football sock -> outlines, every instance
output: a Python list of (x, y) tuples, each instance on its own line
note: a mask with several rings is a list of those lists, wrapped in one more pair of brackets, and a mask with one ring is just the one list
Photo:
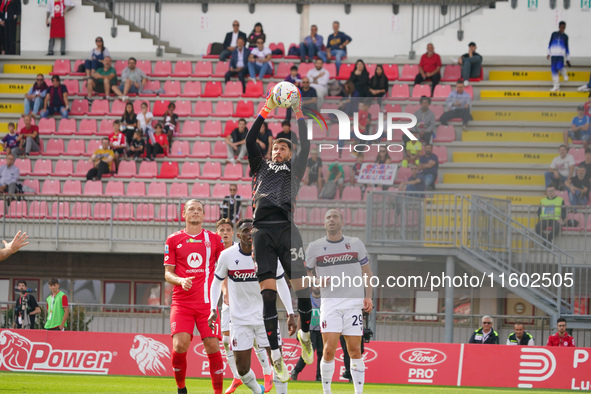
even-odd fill
[(173, 350), (172, 353), (172, 366), (174, 373), (176, 382), (178, 388), (185, 388), (185, 381), (187, 366), (187, 353), (178, 353)]
[(277, 331), (278, 325), (278, 319), (276, 303), (277, 297), (277, 291), (268, 289), (260, 291), (262, 296), (264, 305), (263, 306), (263, 316), (265, 328), (269, 342), (270, 347), (273, 351), (279, 348)]
[(355, 391), (356, 394), (359, 394), (363, 392), (364, 381), (365, 377), (365, 367), (363, 359), (351, 359), (351, 369), (350, 369)]
[[(302, 331), (306, 334), (308, 334), (309, 330), (312, 313), (312, 304), (310, 298), (310, 288), (306, 288), (296, 292), (298, 299), (298, 310), (300, 317), (300, 322)], [(309, 340), (309, 334), (307, 337), (302, 339)]]
[(248, 373), (244, 375), (241, 375), (240, 378), (245, 385), (249, 388), (251, 389), (254, 394), (262, 394), (261, 387), (257, 382), (255, 374), (251, 368)]
[(288, 392), (288, 381), (284, 382), (282, 382), (278, 379), (275, 377), (275, 373), (273, 370), (273, 380), (276, 391), (277, 394), (287, 394)]
[(263, 372), (264, 375), (268, 375), (272, 373), (272, 369), (269, 362), (267, 353), (265, 348), (263, 348), (256, 346), (256, 354), (259, 361), (261, 365)]
[(240, 377), (237, 371), (234, 357), (233, 352), (230, 346), (230, 337), (228, 336), (223, 336), (223, 343), (225, 350), (226, 357), (228, 366), (229, 366), (233, 376), (236, 379), (240, 379)]
[(335, 361), (326, 362), (323, 358), (321, 364), (321, 368), (322, 386), (324, 394), (331, 394), (331, 384), (335, 368)]
[(217, 352), (212, 354), (208, 354), (208, 357), (210, 365), (210, 373), (213, 387), (214, 391), (223, 389), (223, 371), (224, 367), (222, 358), (220, 350)]

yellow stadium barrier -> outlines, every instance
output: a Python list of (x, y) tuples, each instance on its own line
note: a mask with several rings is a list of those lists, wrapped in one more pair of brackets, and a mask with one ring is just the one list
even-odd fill
[(553, 112), (531, 111), (472, 111), (472, 116), (475, 121), (501, 121), (536, 122), (555, 122), (570, 123), (576, 114), (574, 110), (571, 112)]
[(543, 174), (537, 175), (525, 175), (503, 174), (462, 174), (453, 173), (449, 174), (444, 174), (443, 181), (444, 183), (457, 184), (478, 184), (501, 185), (516, 185), (539, 186), (543, 187), (545, 181)]
[(512, 91), (502, 90), (482, 90), (480, 94), (481, 100), (495, 100), (516, 99), (539, 100), (568, 101), (583, 101), (588, 97), (588, 93), (575, 91), (563, 92), (539, 91), (511, 90)]
[[(489, 80), (494, 81), (552, 81), (551, 71), (489, 71)], [(589, 81), (590, 72), (574, 71), (568, 71), (567, 73), (570, 81), (585, 82)]]
[(12, 103), (0, 103), (0, 113), (15, 113), (20, 114), (24, 113), (24, 103), (20, 103), (16, 104)]
[(28, 92), (32, 84), (25, 85), (23, 84), (0, 84), (0, 93), (15, 94), (24, 94)]
[(16, 74), (36, 74), (40, 73), (45, 75), (51, 73), (54, 66), (50, 65), (28, 64), (4, 64), (4, 73), (9, 74), (7, 73)]
[[(8, 133), (8, 122), (1, 122), (0, 125), (0, 133)], [(14, 123), (16, 123), (15, 121)]]
[(536, 154), (528, 153), (493, 153), (471, 152), (453, 152), (453, 162), (478, 163), (505, 163), (528, 164), (550, 164), (556, 155), (555, 153), (548, 154), (548, 153), (541, 154), (535, 153)]
[(559, 143), (563, 142), (562, 132), (524, 132), (514, 131), (506, 132), (508, 131), (498, 132), (476, 131), (465, 130), (462, 134), (462, 141), (473, 142), (505, 142), (550, 143)]

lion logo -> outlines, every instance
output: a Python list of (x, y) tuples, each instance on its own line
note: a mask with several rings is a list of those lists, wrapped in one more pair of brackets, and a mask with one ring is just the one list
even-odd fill
[(146, 371), (157, 373), (160, 375), (165, 372), (165, 368), (160, 359), (164, 357), (169, 358), (170, 349), (166, 345), (151, 338), (140, 335), (136, 335), (134, 339), (134, 344), (130, 351), (130, 355), (137, 363), (138, 367), (143, 374), (146, 374)]
[(32, 348), (32, 344), (30, 340), (12, 331), (5, 330), (0, 332), (0, 366), (4, 365), (7, 370), (18, 371), (25, 370)]

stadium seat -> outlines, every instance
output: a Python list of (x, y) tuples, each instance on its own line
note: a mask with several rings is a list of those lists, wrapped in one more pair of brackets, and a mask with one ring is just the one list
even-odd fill
[[(215, 110), (213, 116), (218, 117), (224, 117), (224, 118), (232, 116), (233, 111), (233, 103), (230, 101), (218, 101), (215, 107)], [(220, 132), (221, 134), (221, 129)]]
[(176, 157), (180, 158), (189, 156), (190, 152), (190, 150), (189, 141), (174, 140), (172, 144), (171, 149), (169, 156), (177, 158)]
[(114, 174), (114, 177), (119, 178), (128, 178), (135, 177), (136, 175), (136, 163), (133, 161), (121, 161), (119, 164), (118, 170), (116, 174)]
[[(137, 114), (141, 113), (141, 105), (144, 103), (146, 103), (148, 107), (148, 112), (152, 111), (151, 110), (150, 108), (151, 108), (150, 102), (146, 99), (138, 99), (133, 101), (134, 111)], [(120, 114), (122, 115), (124, 111), (123, 110)]]
[(72, 116), (77, 116), (86, 115), (88, 112), (88, 101), (85, 99), (76, 99), (72, 101), (71, 107), (69, 115)]
[(455, 82), (462, 78), (461, 76), (461, 72), (462, 66), (458, 65), (446, 65), (443, 71), (443, 74), (441, 80), (443, 82)]
[(447, 162), (448, 161), (448, 157), (447, 148), (444, 146), (434, 146), (433, 149), (433, 153), (437, 156), (439, 160), (439, 164), (442, 164)]
[(131, 220), (134, 216), (134, 211), (133, 204), (129, 203), (118, 203), (115, 208), (114, 216), (113, 218), (114, 220), (123, 221), (127, 221)]
[(414, 99), (418, 99), (422, 96), (430, 97), (431, 95), (431, 86), (430, 84), (426, 84), (422, 85), (418, 84), (413, 86), (412, 97)]
[(229, 194), (229, 188), (227, 184), (217, 183), (216, 183), (213, 188), (212, 196), (210, 197), (220, 199), (225, 197), (225, 196)]
[(451, 93), (452, 89), (451, 85), (440, 85), (440, 84), (435, 87), (435, 89), (433, 93), (433, 99), (436, 100), (445, 100), (449, 95)]
[(410, 169), (405, 167), (399, 167), (396, 175), (395, 184), (400, 184), (398, 183), (404, 182), (408, 180), (412, 174)]
[(144, 71), (144, 73), (148, 76), (152, 75), (152, 68), (151, 61), (147, 60), (137, 60), (137, 62), (136, 67)]
[(201, 82), (199, 81), (187, 81), (184, 86), (183, 93), (179, 96), (186, 97), (196, 97), (201, 96)]
[[(57, 134), (64, 135), (71, 135), (76, 133), (77, 128), (75, 119), (61, 119), (57, 130)], [(55, 120), (56, 119), (50, 118), (51, 120)], [(82, 128), (82, 121), (81, 123), (81, 130)], [(82, 130), (78, 131), (82, 133)]]
[(62, 83), (65, 85), (68, 92), (68, 96), (70, 97), (74, 96), (79, 95), (79, 84), (78, 80), (73, 80), (70, 79), (66, 80), (62, 80)]
[(242, 96), (243, 92), (243, 90), (242, 83), (237, 81), (229, 81), (225, 84), (224, 89), (224, 91), (221, 97), (234, 98)]
[(195, 137), (199, 135), (200, 135), (200, 122), (198, 121), (191, 120), (187, 120), (182, 123), (180, 135), (182, 137)]
[(91, 210), (90, 203), (86, 202), (77, 202), (73, 204), (72, 209), (72, 213), (70, 217), (70, 219), (77, 220), (88, 220), (91, 216)]
[(224, 137), (230, 134), (234, 129), (238, 127), (238, 121), (229, 120), (225, 123), (222, 136), (224, 136)]
[(110, 180), (106, 183), (105, 196), (124, 196), (125, 194), (124, 189), (124, 185), (122, 181), (118, 181)]
[(456, 140), (455, 130), (454, 126), (448, 125), (446, 126), (442, 125), (438, 125), (436, 133), (436, 137), (434, 138), (434, 142), (452, 142)]
[(82, 159), (78, 161), (76, 166), (76, 170), (74, 174), (75, 177), (86, 177), (87, 172), (94, 166), (86, 159)]
[(157, 175), (157, 163), (154, 161), (150, 162), (146, 161), (144, 161), (140, 164), (139, 171), (137, 177), (140, 178), (155, 178)]
[(169, 193), (169, 197), (173, 197), (184, 198), (188, 197), (188, 187), (187, 183), (182, 183), (176, 182), (171, 185)]
[(62, 193), (64, 195), (76, 196), (80, 196), (82, 194), (82, 190), (81, 183), (79, 180), (66, 180), (64, 184), (63, 190)]
[(569, 206), (571, 205), (570, 200), (568, 193), (569, 192), (565, 190), (563, 191), (558, 191), (560, 190), (556, 191), (556, 196), (561, 197), (564, 201), (565, 205)]
[(298, 200), (310, 200), (314, 201), (318, 200), (318, 190), (316, 185), (306, 186), (305, 185), (300, 188), (298, 195)]
[(283, 53), (281, 54), (276, 54), (278, 55), (273, 54), (272, 57), (273, 58), (281, 58), (286, 54), (284, 44), (280, 42), (278, 43), (270, 43), (269, 45), (269, 49), (272, 51), (277, 50), (277, 49), (281, 51)]
[(200, 178), (203, 179), (216, 180), (221, 178), (221, 166), (220, 162), (209, 162), (209, 161), (204, 164), (202, 174)]
[(213, 109), (212, 102), (210, 101), (197, 101), (193, 115), (199, 117), (208, 117), (213, 115)]
[(147, 192), (148, 197), (165, 197), (167, 196), (167, 192), (166, 183), (162, 182), (151, 182), (148, 186), (148, 194)]
[(143, 87), (139, 94), (140, 97), (156, 97), (157, 94), (155, 92), (160, 90), (161, 89), (161, 85), (160, 81), (152, 80), (148, 80), (144, 86)]
[(291, 67), (295, 64), (291, 62), (281, 62), (276, 65), (275, 70), (274, 77), (283, 79), (287, 77), (290, 73)]
[[(125, 111), (125, 107), (127, 103), (125, 100), (125, 102), (118, 99), (113, 101), (112, 107), (110, 112), (109, 113), (110, 116), (114, 116), (121, 117)], [(140, 111), (136, 112), (134, 107), (134, 112), (138, 113), (142, 111)]]
[(353, 216), (352, 220), (350, 224), (357, 227), (360, 226), (366, 226), (367, 224), (367, 213), (366, 209), (362, 208), (358, 208)]
[(209, 198), (211, 197), (210, 192), (210, 188), (209, 184), (205, 183), (194, 183), (191, 189), (191, 197), (196, 198)]
[(175, 222), (179, 220), (178, 205), (174, 204), (160, 204), (158, 217), (155, 219), (158, 221), (175, 221)]
[(118, 76), (120, 76), (122, 75), (122, 71), (128, 66), (128, 60), (117, 60), (114, 65), (114, 67)]
[(444, 109), (443, 105), (431, 105), (430, 107), (431, 111), (435, 114), (436, 120), (439, 121), (440, 116), (444, 113)]
[(56, 125), (55, 118), (41, 118), (38, 125), (39, 129), (39, 134), (43, 135), (48, 134), (52, 134), (56, 132)]
[[(28, 217), (27, 212), (27, 205), (26, 201), (13, 201), (8, 208), (6, 208), (6, 218), (25, 219)], [(2, 205), (4, 209), (4, 204), (2, 204)]]
[[(221, 136), (222, 132), (221, 121), (217, 120), (216, 121), (212, 120), (207, 120), (204, 124), (203, 130), (201, 136), (204, 137), (217, 137)], [(217, 104), (220, 105), (220, 103)]]
[(307, 225), (308, 223), (307, 215), (308, 211), (306, 208), (296, 207), (294, 215), (294, 220), (297, 225)]
[(239, 195), (245, 198), (250, 198), (252, 195), (252, 186), (249, 184), (238, 184), (237, 196), (238, 195)]
[(172, 74), (173, 77), (187, 77), (192, 74), (192, 63), (189, 61), (184, 60), (180, 60), (175, 63), (174, 70)]
[(207, 158), (211, 155), (211, 150), (209, 141), (195, 141), (194, 146), (193, 144), (192, 151), (190, 157), (193, 158)]
[(253, 81), (248, 81), (245, 92), (242, 96), (244, 97), (253, 98), (258, 98), (264, 96), (263, 88), (263, 84), (262, 81), (252, 82)]
[[(324, 64), (324, 66), (323, 66), (329, 73), (329, 77), (331, 80), (336, 78), (337, 74), (336, 69), (336, 64), (334, 63), (330, 63), (328, 64)], [(304, 77), (304, 75), (301, 76)]]
[(110, 220), (112, 216), (112, 204), (110, 203), (105, 203), (99, 202), (94, 205), (92, 220)]
[(375, 73), (375, 71), (377, 67), (377, 64), (366, 64), (366, 69), (368, 72), (370, 79)]
[(143, 197), (146, 195), (145, 184), (143, 181), (137, 182), (139, 181), (132, 181), (127, 185), (127, 189), (126, 196), (139, 197)]
[(36, 161), (34, 166), (31, 175), (36, 176), (46, 176), (50, 174), (52, 174), (52, 164), (51, 160), (44, 159), (40, 159)]
[(206, 82), (205, 87), (202, 93), (202, 97), (206, 97), (211, 98), (220, 97), (222, 94), (222, 83), (218, 81), (210, 81)]
[(167, 60), (159, 60), (155, 62), (154, 67), (154, 71), (152, 74), (153, 76), (166, 77), (170, 76), (172, 73), (172, 66), (171, 61)]
[(181, 179), (195, 179), (199, 178), (199, 163), (195, 161), (185, 161), (182, 165), (180, 174), (179, 174), (178, 178)]
[(49, 156), (60, 156), (64, 154), (64, 140), (62, 139), (49, 139), (45, 148), (45, 150), (44, 155)]
[[(344, 201), (361, 201), (362, 199), (362, 192), (360, 187), (358, 186), (345, 186), (341, 194), (340, 199)], [(346, 167), (350, 169), (350, 166)]]
[(235, 164), (226, 164), (223, 175), (222, 180), (229, 180), (227, 181), (240, 180), (243, 176), (243, 171), (242, 164), (238, 163), (233, 163)]
[(227, 145), (224, 140), (223, 142), (219, 140), (215, 142), (213, 149), (212, 158), (227, 158)]
[(98, 196), (103, 195), (103, 192), (102, 181), (86, 181), (83, 194), (86, 196)]
[[(172, 179), (176, 178), (179, 174), (179, 171), (178, 162), (166, 161), (164, 162), (163, 162), (160, 169), (160, 174), (156, 177), (159, 178), (168, 179)], [(187, 150), (188, 148), (188, 141), (183, 141), (187, 143)]]
[(56, 75), (63, 76), (70, 74), (71, 70), (71, 63), (69, 59), (57, 59), (54, 63), (52, 70), (53, 71), (48, 74), (52, 75)]
[(308, 71), (314, 68), (314, 63), (310, 63), (300, 62), (299, 66), (298, 67), (298, 73), (299, 73), (301, 77), (303, 77), (307, 75)]
[(160, 94), (161, 97), (177, 97), (181, 95), (181, 85), (180, 81), (174, 80), (167, 80), (164, 84), (163, 88), (165, 92)]
[(154, 205), (152, 204), (141, 203), (136, 205), (136, 213), (135, 220), (142, 221), (150, 221), (154, 220), (155, 216), (154, 210)]
[(286, 108), (281, 107), (277, 107), (276, 111), (272, 112), (269, 116), (271, 118), (284, 120), (286, 116)]
[(152, 112), (155, 118), (156, 117), (162, 117), (167, 110), (169, 105), (170, 101), (166, 100), (159, 100), (155, 101), (154, 106)]
[(97, 150), (102, 147), (101, 142), (101, 140), (89, 140), (88, 143), (85, 155), (90, 156)]
[(481, 76), (474, 78), (469, 78), (469, 81), (473, 82), (477, 82), (483, 80), (484, 78), (484, 72), (482, 67), (481, 66), (480, 75)]
[(60, 195), (61, 193), (61, 184), (59, 180), (51, 179), (46, 179), (43, 183), (41, 191), (41, 194), (48, 195)]
[[(85, 60), (79, 59), (75, 61), (72, 69), (69, 73), (70, 76), (84, 76), (86, 75), (85, 72), (79, 72), (77, 71), (79, 67), (79, 66), (84, 64)], [(48, 83), (48, 86), (52, 85), (50, 84), (52, 83)]]
[[(97, 134), (97, 124), (95, 119), (81, 119), (79, 129), (76, 135), (92, 135)], [(110, 132), (112, 133), (113, 131), (112, 126), (111, 124), (111, 128)], [(60, 125), (61, 127), (61, 123), (60, 121)]]
[(187, 100), (180, 100), (175, 102), (175, 112), (179, 117), (183, 116), (188, 116), (192, 114), (191, 102)]
[(98, 134), (101, 136), (110, 136), (113, 132), (113, 127), (114, 119), (102, 119), (100, 125)]
[(410, 95), (409, 89), (409, 85), (406, 85), (396, 84), (392, 86), (390, 97), (395, 98), (408, 99)]
[[(395, 81), (399, 79), (399, 72), (398, 65), (394, 64), (385, 64), (384, 66), (383, 64), (384, 73), (390, 82)], [(414, 75), (412, 79), (413, 81), (414, 79)]]
[(214, 74), (211, 76), (216, 77), (224, 77), (226, 72), (229, 71), (229, 61), (218, 61), (216, 65)]
[[(24, 179), (22, 183), (24, 185), (22, 186), (27, 186), (33, 189), (35, 191), (31, 194), (39, 194), (40, 192), (40, 187), (39, 180), (37, 179)], [(6, 164), (4, 163), (0, 163), (0, 165)], [(26, 193), (24, 194), (28, 194), (30, 193)], [(0, 216), (1, 218), (1, 213)]]
[(17, 158), (14, 165), (19, 169), (20, 173), (21, 176), (25, 176), (30, 174), (31, 172), (31, 162), (29, 158), (25, 159)]
[(108, 100), (95, 100), (92, 104), (91, 109), (89, 113), (89, 115), (96, 116), (103, 116), (108, 114), (109, 112), (109, 104)]
[(310, 210), (308, 222), (307, 223), (311, 225), (324, 225), (324, 223), (325, 209), (321, 208), (312, 208), (314, 209)]
[[(568, 213), (566, 217), (566, 223), (571, 223), (576, 225), (572, 226), (573, 227), (563, 226), (562, 231), (566, 231), (577, 232), (582, 231), (584, 228), (585, 223), (584, 222), (584, 215), (581, 213)], [(571, 221), (573, 222), (568, 222)]]
[(54, 220), (58, 219), (62, 220), (71, 218), (70, 217), (70, 207), (69, 202), (53, 202), (52, 205), (50, 219)]
[(414, 81), (416, 76), (419, 72), (419, 70), (418, 65), (414, 64), (404, 64), (402, 70), (399, 80), (402, 81)]
[[(57, 160), (54, 172), (51, 174), (54, 176), (59, 176), (63, 177), (72, 176), (74, 172), (72, 160), (68, 160), (60, 159), (58, 160)], [(70, 144), (74, 141), (70, 141), (70, 143), (68, 144)]]
[(254, 103), (251, 101), (238, 101), (236, 106), (236, 110), (235, 113), (231, 116), (235, 117), (242, 118), (248, 118), (253, 117), (254, 113)]
[[(285, 52), (284, 57), (286, 59), (299, 59), (299, 56), (295, 55), (288, 55), (288, 54), (292, 47), (296, 47), (299, 48), (299, 44), (291, 43), (289, 46), (288, 50), (289, 51)], [(285, 78), (283, 77), (279, 76), (282, 78)]]
[(474, 99), (474, 97), (473, 86), (469, 85), (470, 86), (465, 86), (464, 91), (470, 95), (472, 100)]
[(343, 63), (340, 68), (339, 71), (338, 75), (336, 77), (337, 80), (348, 80), (351, 74), (354, 70), (355, 68), (355, 64)]
[(214, 63), (207, 61), (198, 61), (195, 67), (195, 71), (192, 75), (192, 77), (208, 77), (212, 76), (213, 73), (212, 68), (212, 64)]
[(215, 205), (206, 205), (204, 211), (204, 222), (208, 223), (215, 224), (219, 218), (219, 207)]
[(579, 163), (585, 160), (585, 153), (583, 148), (577, 148), (575, 149), (571, 148), (568, 153), (572, 155), (575, 160), (575, 163)]

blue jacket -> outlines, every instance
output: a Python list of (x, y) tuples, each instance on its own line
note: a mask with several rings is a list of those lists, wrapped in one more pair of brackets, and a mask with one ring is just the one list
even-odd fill
[[(340, 31), (339, 32), (335, 37), (334, 33), (329, 35), (327, 40), (326, 47), (328, 49), (341, 49), (338, 47), (346, 41), (352, 42), (352, 38), (346, 34)], [(346, 51), (347, 47), (342, 48)]]
[[(231, 68), (235, 68), (237, 67), (238, 57), (238, 50), (234, 49), (231, 54), (230, 67)], [(243, 48), (244, 56), (243, 60), (245, 69), (247, 66), (248, 68), (248, 58), (251, 52), (248, 48), (244, 47)]]
[[(232, 31), (228, 33), (227, 33), (223, 43), (223, 49), (227, 49), (230, 46), (232, 39), (233, 32)], [(247, 43), (246, 35), (244, 32), (240, 31), (238, 33), (238, 38), (243, 38), (246, 46)]]

